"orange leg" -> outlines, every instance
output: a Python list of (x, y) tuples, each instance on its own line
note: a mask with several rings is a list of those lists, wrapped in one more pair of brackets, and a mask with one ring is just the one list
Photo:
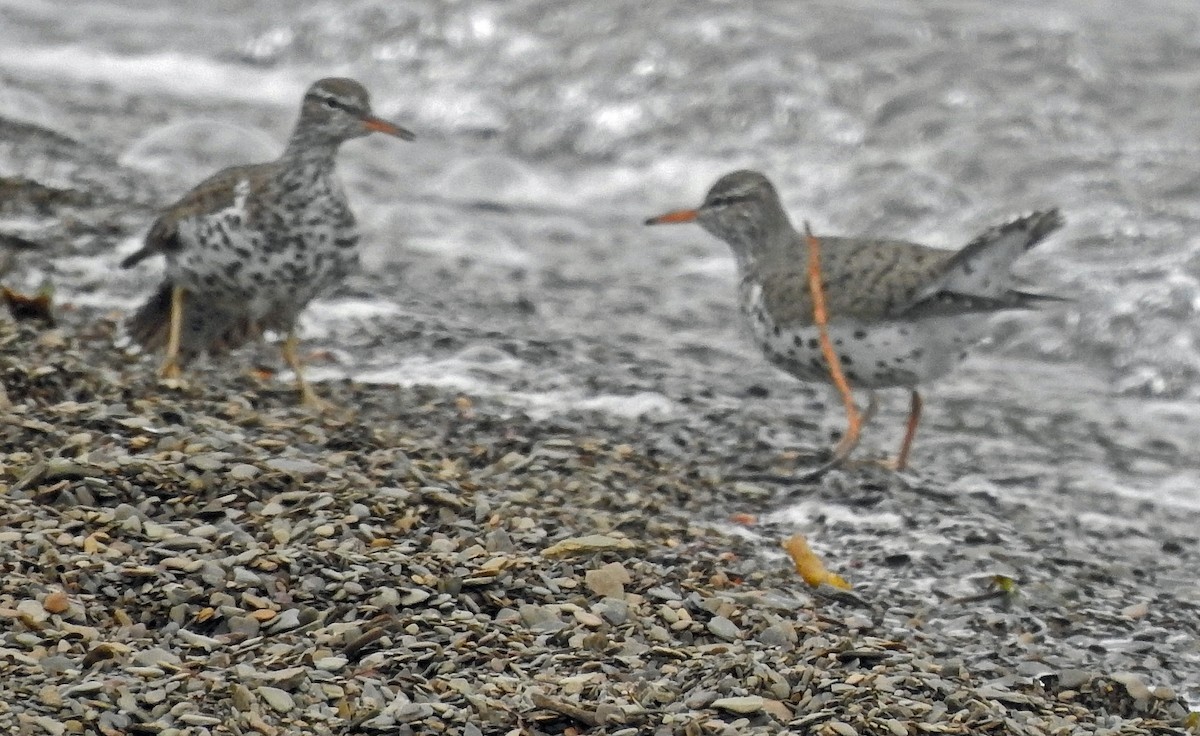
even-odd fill
[(842, 398), (847, 415), (848, 425), (846, 433), (833, 450), (833, 457), (825, 468), (834, 467), (844, 461), (858, 445), (863, 424), (862, 416), (854, 400), (851, 389), (841, 368), (841, 364), (828, 333), (828, 317), (821, 275), (820, 256), (820, 242), (812, 233), (807, 220), (804, 224), (808, 255), (808, 283), (812, 299), (814, 322), (818, 329), (821, 349), (834, 384)]
[(910, 452), (922, 413), (923, 402), (918, 390), (912, 389), (911, 394), (910, 412), (907, 420), (905, 434), (898, 455), (893, 461), (885, 463), (886, 467), (901, 471), (906, 469)]
[(179, 286), (173, 286), (171, 296), (170, 321), (164, 361), (161, 371), (161, 377), (173, 379), (180, 377), (181, 373), (179, 362), (179, 355), (183, 317), (184, 297), (184, 289)]
[(302, 364), (296, 352), (300, 341), (293, 329), (288, 335), (282, 346), (284, 360), (294, 373), (297, 386), (301, 396), (301, 403), (305, 406), (323, 412), (336, 408), (333, 404), (319, 397), (303, 377)]

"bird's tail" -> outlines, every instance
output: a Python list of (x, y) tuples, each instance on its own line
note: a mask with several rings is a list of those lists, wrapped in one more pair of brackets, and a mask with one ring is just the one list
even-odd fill
[[(132, 340), (148, 351), (161, 349), (166, 345), (170, 323), (172, 286), (169, 282), (165, 282), (126, 322), (126, 328)], [(185, 315), (186, 313), (186, 298), (185, 294)]]
[[(236, 348), (262, 335), (262, 327), (252, 320), (231, 310), (222, 309), (217, 305), (211, 305), (202, 310), (196, 308), (186, 290), (184, 294), (179, 357), (182, 366), (204, 352), (219, 354)], [(169, 338), (173, 284), (165, 281), (149, 299), (128, 318), (126, 326), (130, 338), (148, 352), (164, 349)]]
[(1009, 294), (1011, 285), (1010, 267), (1019, 256), (1039, 243), (1065, 224), (1060, 211), (1056, 208), (1030, 214), (988, 229), (973, 240), (950, 260), (943, 275), (932, 290), (936, 292), (944, 291), (983, 297), (999, 298)]

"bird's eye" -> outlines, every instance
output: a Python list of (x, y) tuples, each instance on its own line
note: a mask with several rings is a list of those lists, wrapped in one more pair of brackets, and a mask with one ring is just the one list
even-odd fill
[(339, 107), (338, 103), (334, 99), (330, 98), (324, 98), (322, 101), (325, 106), (332, 109), (335, 109)]

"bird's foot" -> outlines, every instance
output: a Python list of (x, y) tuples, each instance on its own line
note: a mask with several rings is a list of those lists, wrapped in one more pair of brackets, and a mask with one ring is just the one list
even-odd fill
[(306, 384), (300, 388), (301, 400), (301, 405), (314, 413), (328, 415), (338, 413), (342, 411), (342, 407), (320, 396)]
[(897, 457), (891, 457), (887, 458), (880, 458), (871, 462), (876, 466), (892, 472), (901, 472), (907, 470), (908, 466), (907, 460)]
[(182, 389), (187, 387), (187, 382), (182, 376), (182, 369), (177, 361), (169, 360), (163, 364), (159, 372), (159, 384), (171, 389)]

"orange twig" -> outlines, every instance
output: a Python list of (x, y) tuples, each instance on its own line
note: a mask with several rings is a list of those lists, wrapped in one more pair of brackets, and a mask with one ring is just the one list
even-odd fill
[(857, 445), (862, 424), (861, 415), (855, 402), (849, 385), (841, 368), (841, 363), (828, 332), (828, 320), (820, 261), (820, 242), (812, 233), (810, 225), (806, 220), (804, 226), (805, 236), (808, 249), (808, 282), (813, 304), (814, 321), (818, 329), (821, 349), (833, 382), (843, 401), (847, 415), (848, 425), (847, 432), (834, 450), (835, 460), (839, 461), (849, 455)]

